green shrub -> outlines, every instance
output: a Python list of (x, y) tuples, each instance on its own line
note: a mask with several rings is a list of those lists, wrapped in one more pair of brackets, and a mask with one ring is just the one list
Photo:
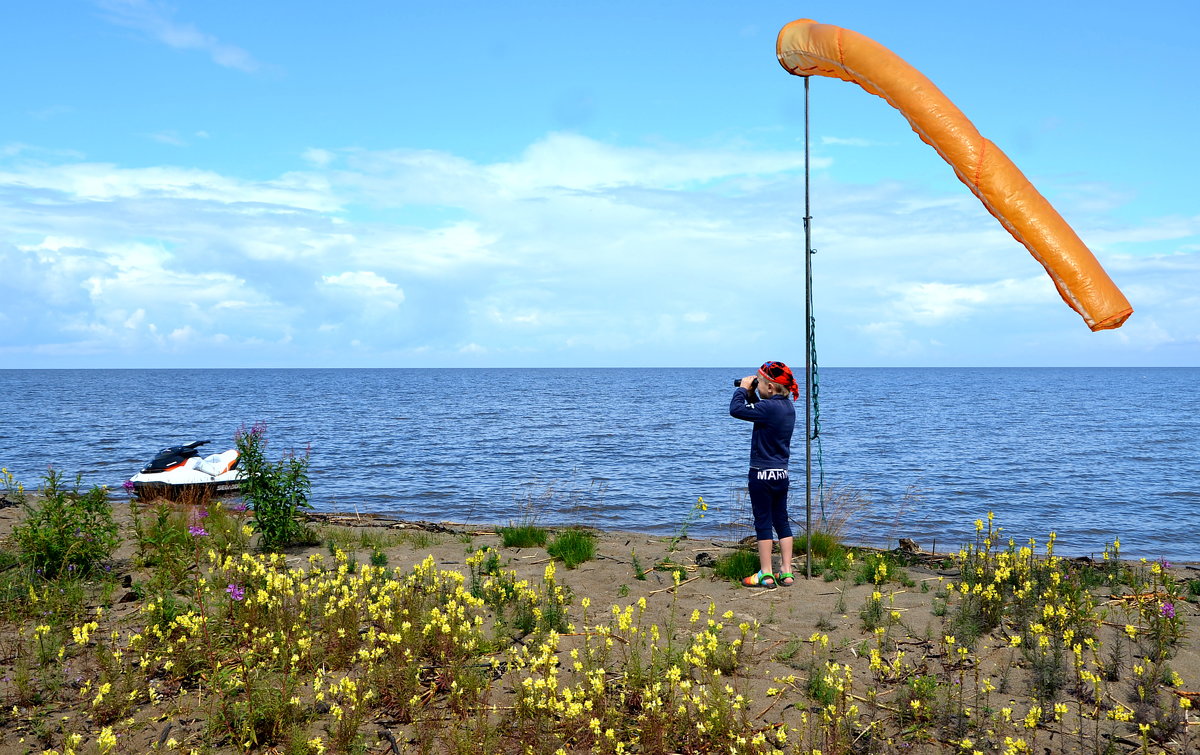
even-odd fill
[[(983, 600), (977, 595), (968, 593), (962, 596), (946, 623), (946, 632), (955, 637), (964, 647), (973, 648), (981, 636), (995, 627), (990, 625), (984, 612)], [(942, 601), (941, 608), (944, 616), (947, 612), (946, 603)], [(935, 615), (937, 609), (935, 597)]]
[(68, 574), (79, 576), (92, 572), (111, 556), (120, 542), (105, 488), (95, 486), (85, 493), (79, 493), (80, 476), (69, 490), (64, 486), (62, 473), (50, 469), (44, 477), (38, 503), (25, 503), (26, 515), (22, 523), (14, 528), (13, 534), (22, 563), (49, 579)]
[(644, 581), (650, 570), (644, 569), (635, 549), (631, 551), (631, 563), (633, 570), (635, 579)]
[(838, 694), (838, 688), (829, 677), (826, 670), (814, 665), (810, 669), (806, 687), (806, 692), (810, 699), (824, 707), (832, 707), (836, 701)]
[(858, 562), (854, 576), (854, 583), (858, 585), (872, 583), (880, 585), (893, 581), (910, 586), (915, 584), (904, 569), (900, 568), (895, 558), (890, 553), (867, 553), (863, 560)]
[(760, 566), (758, 552), (742, 549), (738, 549), (719, 557), (713, 571), (717, 576), (734, 581), (739, 581), (745, 577), (757, 572)]
[(25, 618), (25, 612), (30, 601), (28, 575), (23, 569), (14, 568), (20, 565), (20, 557), (16, 552), (0, 548), (0, 622), (17, 622)]
[(529, 547), (541, 547), (545, 545), (547, 538), (547, 532), (542, 528), (531, 524), (497, 527), (497, 532), (500, 536), (504, 547), (524, 548)]
[(852, 568), (854, 552), (839, 546), (822, 559), (817, 560), (818, 563), (814, 565), (814, 574), (821, 573), (825, 581), (829, 582), (845, 578)]
[(311, 536), (297, 514), (300, 509), (311, 508), (308, 498), (310, 487), (308, 472), (309, 462), (307, 456), (299, 457), (292, 453), (273, 463), (268, 461), (265, 456), (266, 438), (265, 425), (259, 423), (247, 430), (239, 430), (234, 439), (239, 453), (238, 467), (245, 474), (241, 484), (241, 495), (253, 513), (251, 521), (254, 530), (260, 534), (259, 546), (266, 550), (277, 551), (287, 546), (309, 540)]
[(859, 614), (863, 631), (870, 632), (884, 625), (885, 613), (882, 600), (873, 596), (880, 594), (876, 592), (867, 598)]
[(15, 504), (24, 504), (27, 500), (27, 495), (22, 484), (18, 482), (13, 474), (6, 468), (0, 468), (0, 498), (4, 499)]
[(194, 538), (189, 534), (187, 517), (182, 513), (163, 503), (156, 504), (151, 517), (144, 520), (139, 511), (139, 504), (132, 501), (130, 505), (139, 563), (146, 566), (155, 567), (152, 578), (156, 587), (176, 585), (180, 582), (192, 564), (194, 552)]
[(932, 718), (938, 705), (939, 685), (937, 677), (932, 675), (925, 674), (910, 677), (905, 684), (900, 687), (897, 697), (897, 707), (899, 711), (898, 719), (907, 724), (919, 724), (928, 723)]
[(797, 637), (793, 637), (774, 655), (774, 659), (794, 669), (806, 668), (809, 666), (805, 652), (808, 648), (808, 644)]
[(576, 529), (571, 529), (559, 533), (547, 548), (549, 555), (556, 559), (561, 560), (568, 569), (575, 569), (579, 564), (593, 559), (595, 555), (595, 535), (587, 531)]

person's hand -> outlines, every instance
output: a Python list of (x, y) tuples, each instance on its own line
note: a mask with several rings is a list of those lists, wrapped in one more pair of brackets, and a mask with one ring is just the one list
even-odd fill
[(751, 390), (753, 381), (758, 376), (752, 375), (743, 378), (740, 382), (739, 386), (747, 391)]

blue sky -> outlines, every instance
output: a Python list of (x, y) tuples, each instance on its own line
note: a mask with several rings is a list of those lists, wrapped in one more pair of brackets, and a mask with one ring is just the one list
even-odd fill
[(1084, 239), (1134, 305), (1135, 314), (1120, 330), (1094, 333), (1058, 298), (1048, 277), (887, 104), (848, 83), (812, 80), (812, 210), (818, 351), (824, 366), (1200, 366), (1200, 152), (1195, 145), (1200, 57), (1192, 39), (1200, 11), (1193, 2), (965, 4), (724, 2), (488, 3), (58, 0), (6, 6), (0, 35), (0, 367), (517, 366), (750, 366), (771, 358), (803, 363), (803, 79), (785, 74), (773, 55), (777, 31), (803, 16), (855, 30), (887, 46), (929, 77), (1016, 163)]

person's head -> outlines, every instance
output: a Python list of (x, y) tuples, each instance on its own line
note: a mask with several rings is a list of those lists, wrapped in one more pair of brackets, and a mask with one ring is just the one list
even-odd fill
[(794, 401), (798, 398), (799, 390), (791, 370), (784, 362), (768, 361), (761, 366), (758, 372), (759, 382), (758, 393), (764, 398), (791, 393)]
[(778, 395), (783, 395), (789, 392), (784, 386), (769, 379), (765, 379), (760, 376), (758, 381), (756, 390), (760, 397), (765, 399)]

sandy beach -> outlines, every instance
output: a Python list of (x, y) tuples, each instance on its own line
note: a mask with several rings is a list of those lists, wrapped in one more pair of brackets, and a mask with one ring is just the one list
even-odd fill
[[(561, 709), (531, 723), (521, 688), (525, 677), (545, 678), (543, 672), (515, 667), (512, 652), (529, 654), (554, 639), (546, 654), (556, 660), (556, 694), (587, 682), (575, 659), (594, 652), (596, 638), (608, 638), (606, 680), (623, 686), (624, 719), (646, 714), (631, 704), (630, 663), (645, 664), (668, 644), (688, 686), (671, 698), (689, 726), (704, 725), (704, 712), (686, 691), (712, 687), (728, 687), (743, 737), (738, 752), (1016, 752), (1193, 751), (1198, 734), (1189, 702), (1200, 694), (1200, 657), (1194, 636), (1198, 567), (1171, 563), (1162, 575), (1184, 599), (1171, 600), (1172, 626), (1182, 628), (1162, 660), (1154, 660), (1144, 601), (1125, 585), (1092, 584), (1092, 605), (1075, 625), (1093, 629), (1083, 651), (1052, 638), (1058, 680), (1050, 691), (1037, 678), (1045, 666), (1018, 644), (1036, 642), (1054, 617), (1033, 621), (1034, 631), (1006, 620), (969, 641), (955, 637), (964, 563), (948, 554), (888, 554), (887, 573), (859, 582), (853, 568), (835, 577), (804, 578), (804, 553), (797, 554), (793, 587), (748, 588), (714, 575), (713, 564), (739, 547), (738, 542), (595, 531), (595, 557), (569, 570), (542, 547), (504, 547), (494, 525), (408, 522), (341, 514), (310, 517), (321, 544), (287, 550), (271, 569), (331, 573), (348, 563), (369, 577), (373, 560), (381, 570), (412, 574), (433, 565), (437, 573), (461, 575), (462, 585), (478, 583), (480, 550), (493, 556), (490, 572), (544, 590), (548, 579), (562, 597), (566, 620), (553, 632), (490, 632), (494, 611), (478, 608), (480, 631), (494, 639), (484, 656), (504, 660), (464, 716), (430, 671), (439, 664), (423, 659), (419, 707), (397, 706), (382, 693), (361, 711), (354, 752), (463, 752), (464, 742), (483, 742), (484, 752), (702, 752), (713, 734), (693, 733), (657, 747), (644, 738), (617, 750), (617, 738), (576, 730)], [(213, 734), (207, 675), (180, 676), (161, 664), (143, 680), (157, 691), (120, 707), (119, 716), (97, 716), (95, 643), (135, 654), (128, 637), (146, 632), (149, 573), (134, 544), (130, 505), (116, 501), (113, 510), (125, 536), (112, 564), (115, 589), (86, 599), (76, 624), (94, 623), (89, 640), (68, 642), (68, 661), (53, 674), (47, 668), (18, 670), (36, 635), (36, 616), (21, 622), (9, 611), (0, 653), (0, 752), (238, 752), (315, 752), (331, 747), (336, 727), (311, 682), (296, 691), (308, 746), (266, 741), (246, 747)], [(686, 661), (698, 637), (733, 653), (721, 663)], [(10, 551), (21, 506), (0, 508), (0, 539)], [(368, 676), (357, 660), (334, 664), (325, 656), (328, 671), (364, 682)], [(367, 618), (354, 629), (361, 634), (385, 629)], [(186, 601), (192, 575), (176, 591)], [(1047, 595), (1040, 609), (1064, 605)], [(45, 689), (31, 698), (27, 688), (36, 682)], [(863, 549), (858, 561), (879, 557)], [(493, 642), (503, 635), (511, 648)], [(72, 751), (70, 734), (81, 737)]]

